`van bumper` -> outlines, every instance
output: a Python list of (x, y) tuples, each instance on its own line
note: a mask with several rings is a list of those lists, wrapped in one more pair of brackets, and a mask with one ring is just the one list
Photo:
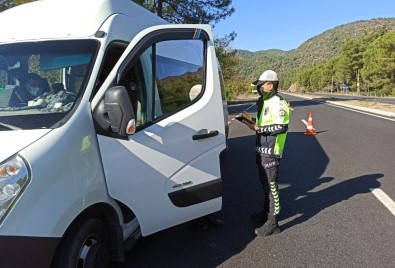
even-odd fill
[(0, 236), (0, 267), (38, 267), (43, 268), (50, 267), (56, 248), (61, 238), (37, 237), (15, 236)]

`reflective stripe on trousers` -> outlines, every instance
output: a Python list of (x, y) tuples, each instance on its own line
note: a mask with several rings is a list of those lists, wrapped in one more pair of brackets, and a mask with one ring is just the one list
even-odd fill
[(279, 163), (279, 159), (272, 157), (265, 157), (257, 154), (256, 159), (256, 163), (258, 167), (259, 177), (263, 187), (265, 196), (265, 202), (269, 202), (269, 207), (268, 215), (279, 215), (281, 209), (280, 204), (280, 199), (277, 181)]

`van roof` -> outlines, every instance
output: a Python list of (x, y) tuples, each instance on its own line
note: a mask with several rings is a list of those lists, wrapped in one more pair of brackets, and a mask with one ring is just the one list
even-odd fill
[(126, 14), (141, 25), (146, 20), (148, 25), (157, 24), (165, 24), (167, 22), (140, 6), (129, 0), (41, 0), (25, 4), (6, 10), (0, 13), (0, 42), (42, 39), (65, 38), (81, 38), (93, 36), (100, 28), (104, 21), (113, 14)]

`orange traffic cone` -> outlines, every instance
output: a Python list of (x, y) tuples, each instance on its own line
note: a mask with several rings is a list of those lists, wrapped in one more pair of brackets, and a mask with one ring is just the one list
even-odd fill
[(310, 111), (307, 125), (307, 128), (305, 134), (308, 135), (312, 135), (310, 136), (316, 135), (315, 128), (314, 130), (313, 123), (312, 114)]

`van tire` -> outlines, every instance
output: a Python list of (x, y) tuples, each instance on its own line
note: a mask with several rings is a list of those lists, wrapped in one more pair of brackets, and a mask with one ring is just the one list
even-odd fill
[(84, 219), (80, 220), (71, 226), (63, 240), (62, 245), (55, 261), (53, 267), (69, 268), (73, 267), (90, 268), (98, 268), (102, 267), (104, 268), (108, 267), (110, 258), (109, 249), (109, 241), (108, 234), (106, 227), (102, 221), (96, 218), (89, 219)]

